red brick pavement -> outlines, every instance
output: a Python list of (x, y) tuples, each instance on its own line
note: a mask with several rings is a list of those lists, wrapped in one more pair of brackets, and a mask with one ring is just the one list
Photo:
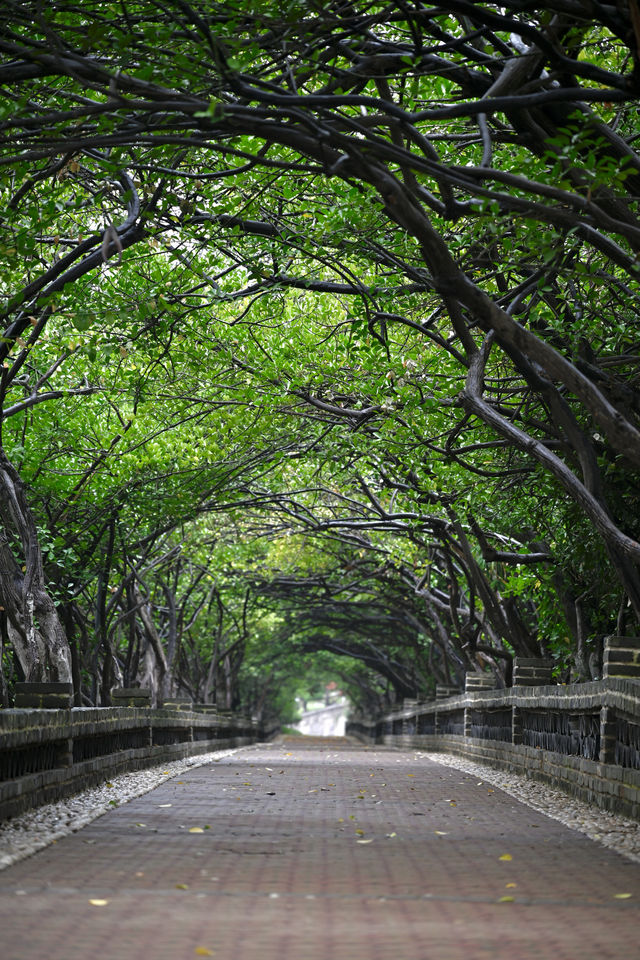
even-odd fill
[(357, 746), (342, 740), (293, 740), (254, 747), (170, 781), (0, 874), (0, 955), (3, 960), (192, 960), (201, 955), (220, 960), (453, 960), (640, 960), (640, 867), (473, 777), (407, 753)]

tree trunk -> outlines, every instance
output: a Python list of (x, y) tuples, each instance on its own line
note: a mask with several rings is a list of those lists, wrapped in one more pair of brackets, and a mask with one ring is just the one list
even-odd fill
[(71, 656), (66, 634), (53, 601), (46, 589), (42, 558), (35, 521), (27, 501), (24, 484), (3, 450), (0, 449), (0, 519), (3, 528), (0, 534), (0, 601), (7, 614), (7, 633), (27, 681), (34, 682), (59, 681), (68, 682), (72, 680)]

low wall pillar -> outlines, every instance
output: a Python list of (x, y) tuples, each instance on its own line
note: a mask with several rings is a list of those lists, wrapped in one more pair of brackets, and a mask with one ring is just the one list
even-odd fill
[(494, 676), (487, 674), (470, 671), (465, 674), (465, 692), (473, 692), (479, 690), (496, 689), (496, 682)]
[(164, 701), (163, 705), (165, 709), (192, 711), (193, 709), (193, 699), (186, 697), (172, 697)]
[(412, 735), (415, 733), (416, 719), (416, 712), (418, 703), (418, 699), (404, 698), (403, 703), (403, 710), (412, 710), (412, 716), (403, 717), (402, 724), (402, 731), (403, 735)]
[(613, 709), (609, 707), (602, 707), (600, 711), (600, 736), (599, 763), (615, 763), (616, 727), (615, 713)]
[(603, 674), (604, 680), (614, 677), (636, 679), (640, 679), (640, 637), (625, 637), (612, 635), (604, 638)]
[(522, 744), (522, 731), (521, 708), (514, 706), (512, 708), (512, 739), (511, 741), (513, 745), (518, 745)]
[(34, 683), (30, 682), (17, 682), (15, 686), (15, 707), (22, 709), (71, 709), (73, 700), (73, 685), (69, 682)]
[(472, 709), (468, 707), (465, 707), (464, 712), (464, 737), (467, 738), (471, 737), (472, 713)]
[(435, 734), (437, 735), (441, 733), (441, 720), (440, 713), (437, 708), (438, 702), (448, 699), (450, 697), (458, 695), (460, 692), (458, 687), (452, 685), (440, 684), (436, 684), (436, 708), (434, 718), (434, 724)]
[[(483, 690), (495, 689), (496, 685), (494, 677), (490, 675), (473, 671), (468, 671), (465, 676), (465, 693), (471, 693)], [(464, 734), (465, 738), (471, 737), (473, 707), (465, 707), (464, 714)]]
[(112, 688), (110, 692), (113, 707), (134, 707), (149, 708), (151, 705), (151, 689), (142, 687), (131, 687), (127, 688)]
[(533, 658), (515, 657), (513, 663), (513, 686), (536, 686), (549, 685), (553, 682), (551, 674), (553, 665), (552, 661), (539, 658)]

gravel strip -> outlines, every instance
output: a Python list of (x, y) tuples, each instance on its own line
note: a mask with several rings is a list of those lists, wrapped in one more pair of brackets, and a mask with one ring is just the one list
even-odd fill
[(579, 832), (632, 860), (640, 863), (640, 822), (600, 809), (520, 774), (505, 772), (451, 754), (418, 752), (416, 756), (461, 770), (497, 787), (517, 800)]
[(65, 836), (78, 830), (115, 807), (147, 793), (162, 783), (194, 767), (217, 761), (252, 748), (246, 746), (231, 749), (216, 751), (166, 763), (161, 765), (117, 776), (101, 785), (81, 792), (59, 801), (41, 806), (25, 813), (0, 822), (0, 870), (10, 866)]

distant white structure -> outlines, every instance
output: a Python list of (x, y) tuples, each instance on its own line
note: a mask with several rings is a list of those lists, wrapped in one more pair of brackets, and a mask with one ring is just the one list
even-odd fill
[(344, 697), (341, 701), (322, 708), (306, 712), (302, 716), (301, 720), (292, 726), (302, 734), (316, 736), (344, 736), (347, 715), (350, 708), (349, 702)]

